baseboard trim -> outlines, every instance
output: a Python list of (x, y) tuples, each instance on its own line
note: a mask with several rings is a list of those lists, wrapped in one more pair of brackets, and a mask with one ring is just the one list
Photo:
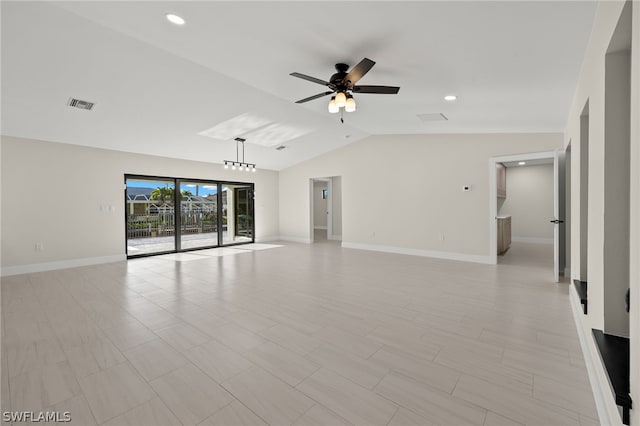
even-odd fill
[(357, 249), (382, 252), (400, 254), (410, 255), (442, 259), (469, 262), (487, 264), (491, 264), (489, 256), (463, 254), (463, 253), (446, 252), (416, 249), (381, 245), (375, 245), (342, 241), (342, 247), (344, 248)]
[(548, 238), (528, 237), (524, 237), (512, 236), (511, 240), (514, 242), (534, 243), (535, 244), (551, 244), (555, 243), (553, 238)]
[(314, 229), (321, 230), (327, 230), (327, 226), (314, 226)]
[[(596, 365), (593, 358), (591, 349), (589, 346), (589, 341), (584, 329), (582, 317), (584, 318), (580, 302), (580, 298), (575, 288), (570, 288), (570, 304), (580, 343), (581, 348), (587, 371), (599, 419), (601, 425), (614, 425), (621, 424), (621, 418), (617, 418), (614, 423), (608, 407), (613, 404), (615, 408), (611, 408), (617, 412), (617, 407), (612, 395), (607, 400), (605, 392), (611, 393), (608, 382), (604, 388), (599, 376)], [(590, 344), (595, 345), (592, 338)]]
[(97, 257), (76, 259), (42, 263), (3, 267), (1, 269), (0, 276), (10, 276), (31, 273), (43, 272), (47, 271), (94, 265), (117, 262), (122, 261), (126, 261), (126, 255), (124, 254), (118, 255)]
[(332, 235), (328, 238), (331, 240), (341, 241), (342, 239), (342, 235)]
[(288, 236), (280, 236), (278, 240), (298, 243), (311, 244), (311, 239), (309, 238), (304, 238)]

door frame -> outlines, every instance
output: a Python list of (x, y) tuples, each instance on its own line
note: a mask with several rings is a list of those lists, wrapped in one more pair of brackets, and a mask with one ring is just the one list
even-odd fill
[(310, 242), (313, 243), (315, 230), (314, 225), (315, 220), (314, 203), (314, 182), (323, 182), (327, 183), (327, 188), (329, 192), (329, 195), (327, 199), (327, 240), (331, 240), (333, 235), (333, 206), (332, 201), (333, 195), (332, 178), (328, 177), (321, 178), (310, 178), (310, 183)]
[[(533, 153), (514, 154), (510, 155), (493, 157), (489, 158), (489, 260), (489, 264), (497, 264), (497, 223), (496, 219), (498, 211), (497, 206), (497, 178), (496, 169), (497, 163), (519, 161), (526, 161), (544, 159), (552, 159), (554, 163), (554, 171), (558, 171), (558, 150), (554, 151), (548, 151)], [(557, 178), (557, 174), (554, 172), (554, 213), (558, 209), (557, 205), (560, 201), (559, 199), (560, 194), (558, 188), (559, 183)], [(554, 248), (559, 244), (559, 234), (556, 230), (554, 233)], [(558, 260), (558, 256), (554, 254), (554, 260), (555, 268), (559, 268)]]

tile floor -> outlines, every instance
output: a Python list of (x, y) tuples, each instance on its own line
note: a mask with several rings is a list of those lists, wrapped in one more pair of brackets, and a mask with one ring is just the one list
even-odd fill
[(515, 243), (498, 266), (493, 266), (345, 249), (332, 241), (310, 245), (290, 244), (274, 247), (267, 245), (132, 260), (125, 262), (3, 278), (2, 283), (2, 411), (70, 411), (74, 425), (473, 425), (597, 425), (597, 415), (570, 308), (567, 284), (552, 284), (550, 255), (546, 246)]

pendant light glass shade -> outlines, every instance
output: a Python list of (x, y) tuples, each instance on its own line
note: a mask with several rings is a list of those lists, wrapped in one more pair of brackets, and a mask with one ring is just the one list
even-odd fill
[(337, 113), (339, 112), (339, 108), (334, 97), (333, 96), (328, 105), (328, 109), (329, 113)]
[(346, 101), (345, 110), (347, 112), (354, 112), (356, 109), (356, 103), (354, 99), (351, 95), (349, 95)]
[(338, 92), (335, 97), (335, 101), (338, 108), (345, 107), (347, 99), (346, 94), (343, 92)]

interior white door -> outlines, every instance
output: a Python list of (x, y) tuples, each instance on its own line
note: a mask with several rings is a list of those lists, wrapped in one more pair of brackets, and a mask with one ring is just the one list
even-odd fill
[(564, 268), (563, 262), (565, 238), (564, 227), (564, 165), (565, 155), (563, 151), (556, 151), (554, 154), (554, 218), (552, 221), (554, 228), (554, 267), (553, 271), (555, 283), (560, 281), (560, 270)]

